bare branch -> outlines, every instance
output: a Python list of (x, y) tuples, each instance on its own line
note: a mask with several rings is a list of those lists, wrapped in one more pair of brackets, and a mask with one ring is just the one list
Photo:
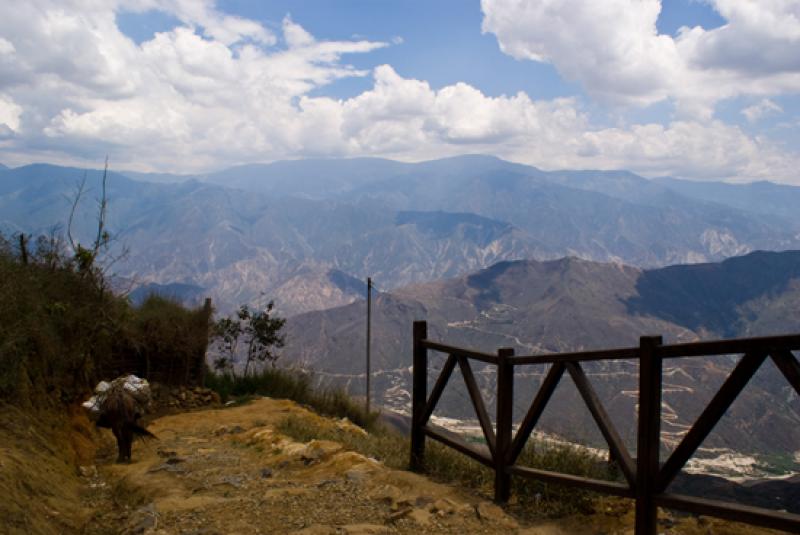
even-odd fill
[(67, 228), (67, 235), (74, 254), (78, 251), (78, 245), (75, 241), (72, 234), (72, 226), (75, 212), (82, 196), (84, 194), (87, 177), (86, 171), (84, 171), (83, 178), (77, 185), (69, 216)]
[(106, 156), (101, 186), (101, 196), (99, 200), (99, 209), (97, 235), (93, 247), (93, 256), (96, 257), (101, 247), (108, 242), (108, 235), (105, 229), (107, 205), (107, 192), (106, 188), (107, 184), (108, 156)]

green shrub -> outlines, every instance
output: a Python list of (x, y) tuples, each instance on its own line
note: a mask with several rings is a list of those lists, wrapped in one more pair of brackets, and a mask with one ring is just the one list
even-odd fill
[[(53, 267), (30, 261), (26, 264), (6, 250), (0, 257), (0, 375), (0, 397), (13, 400), (22, 395), (37, 399), (44, 398), (41, 394), (57, 392), (65, 396), (69, 396), (86, 385), (94, 373), (94, 365), (101, 356), (110, 352), (113, 338), (113, 325), (106, 319), (114, 316), (121, 305), (114, 296), (98, 293), (90, 281), (66, 267)], [(33, 392), (22, 392), (18, 387), (24, 388), (26, 382), (33, 386)]]
[(201, 308), (193, 311), (159, 298), (150, 298), (137, 310), (126, 299), (107, 290), (108, 283), (98, 283), (99, 271), (80, 270), (61, 249), (58, 240), (52, 237), (38, 239), (34, 250), (23, 253), (0, 235), (0, 398), (19, 405), (50, 405), (56, 402), (70, 402), (83, 396), (101, 379), (108, 379), (123, 373), (135, 373), (147, 378), (179, 383), (201, 375), (211, 309)]
[(141, 376), (169, 384), (187, 384), (198, 382), (206, 370), (204, 365), (211, 310), (204, 307), (191, 310), (172, 300), (152, 294), (137, 308), (131, 310), (129, 321), (126, 322), (126, 336), (122, 337), (116, 355), (119, 360), (114, 366), (118, 368), (135, 368)]

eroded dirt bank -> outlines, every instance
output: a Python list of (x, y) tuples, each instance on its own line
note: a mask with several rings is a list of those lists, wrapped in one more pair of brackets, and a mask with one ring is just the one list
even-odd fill
[(63, 412), (24, 410), (0, 401), (0, 533), (20, 534), (79, 533), (90, 513), (84, 508), (81, 497), (87, 484), (78, 476), (77, 466), (94, 463), (95, 453), (96, 433), (80, 407), (72, 407)]

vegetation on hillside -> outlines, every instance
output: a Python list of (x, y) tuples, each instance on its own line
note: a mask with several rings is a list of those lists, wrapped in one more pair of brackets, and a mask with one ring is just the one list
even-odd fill
[[(363, 427), (372, 429), (377, 419), (377, 413), (368, 413), (350, 397), (344, 389), (332, 386), (327, 388), (314, 385), (311, 377), (306, 371), (290, 368), (279, 368), (274, 366), (279, 357), (275, 350), (284, 346), (284, 336), (281, 331), (286, 320), (273, 314), (273, 303), (269, 302), (264, 310), (252, 310), (243, 304), (233, 317), (219, 319), (211, 325), (211, 344), (216, 356), (214, 360), (214, 373), (208, 374), (205, 381), (206, 386), (216, 391), (224, 402), (233, 399), (245, 400), (254, 395), (260, 395), (282, 399), (288, 399), (310, 407), (321, 415), (347, 418)], [(241, 372), (237, 374), (235, 363), (243, 354), (245, 363)], [(272, 366), (263, 366), (268, 362)]]
[(55, 403), (74, 401), (91, 389), (97, 381), (127, 372), (166, 382), (179, 383), (200, 376), (207, 339), (211, 309), (189, 310), (168, 300), (153, 295), (139, 308), (131, 306), (127, 299), (111, 292), (105, 274), (86, 258), (85, 248), (72, 255), (56, 233), (34, 240), (18, 235), (10, 238), (0, 235), (0, 398), (21, 406), (51, 406)]
[[(282, 330), (286, 320), (273, 314), (273, 303), (269, 302), (264, 310), (252, 310), (244, 304), (233, 317), (220, 319), (213, 323), (211, 329), (211, 345), (217, 355), (214, 361), (215, 373), (206, 376), (206, 386), (216, 391), (224, 402), (232, 399), (245, 400), (254, 395), (260, 395), (281, 399), (288, 399), (309, 407), (319, 414), (334, 417), (344, 417), (365, 428), (374, 430), (378, 414), (366, 412), (365, 408), (354, 401), (344, 389), (334, 386), (325, 387), (315, 386), (309, 373), (299, 369), (274, 367), (279, 357), (275, 350), (285, 345)], [(242, 372), (237, 374), (234, 364), (241, 355), (245, 356)], [(268, 362), (272, 366), (263, 366)]]

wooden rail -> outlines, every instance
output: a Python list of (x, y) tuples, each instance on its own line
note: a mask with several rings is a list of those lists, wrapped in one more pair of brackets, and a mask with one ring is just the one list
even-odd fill
[[(764, 527), (800, 533), (800, 515), (738, 504), (668, 493), (667, 488), (763, 363), (769, 357), (800, 396), (800, 364), (791, 351), (800, 350), (800, 335), (766, 337), (670, 345), (663, 345), (661, 336), (641, 336), (639, 347), (547, 355), (514, 356), (514, 349), (500, 348), (495, 355), (427, 340), (427, 322), (413, 322), (413, 386), (412, 390), (411, 469), (420, 470), (424, 465), (425, 438), (430, 437), (495, 470), (495, 502), (504, 503), (510, 498), (510, 476), (524, 477), (635, 499), (635, 535), (656, 535), (658, 506), (733, 520)], [(546, 471), (518, 465), (517, 460), (565, 372), (571, 376), (583, 400), (608, 444), (613, 459), (618, 463), (626, 482), (612, 482)], [(731, 373), (669, 458), (663, 464), (659, 458), (663, 359), (732, 354), (744, 354)], [(639, 383), (637, 429), (637, 454), (635, 458), (630, 454), (583, 370), (580, 362), (624, 359), (639, 360)], [(486, 448), (478, 447), (433, 427), (428, 422), (456, 366), (460, 369), (486, 442)], [(516, 434), (512, 434), (512, 409), (515, 366), (552, 364)], [(497, 402), (494, 428), (470, 366), (470, 359), (497, 366)], [(427, 390), (428, 350), (446, 353), (448, 357), (430, 394)]]

